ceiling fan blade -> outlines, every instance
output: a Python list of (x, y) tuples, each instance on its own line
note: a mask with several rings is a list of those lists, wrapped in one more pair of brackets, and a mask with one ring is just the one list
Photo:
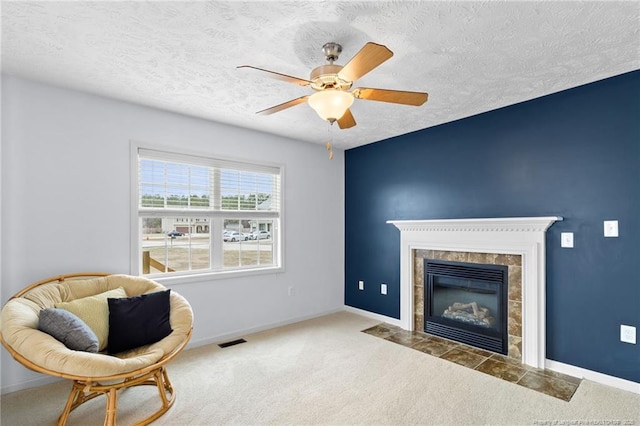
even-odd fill
[(256, 112), (256, 114), (265, 115), (269, 115), (283, 110), (305, 102), (306, 102), (310, 95), (306, 95), (299, 98), (294, 99), (278, 105)]
[(428, 98), (428, 93), (422, 92), (401, 91), (372, 88), (356, 88), (353, 92), (354, 96), (359, 99), (370, 100), (393, 103), (417, 106), (424, 104)]
[(272, 71), (248, 65), (242, 65), (235, 68), (240, 69), (247, 69), (261, 72), (261, 75), (280, 80), (289, 83), (298, 84), (296, 85), (305, 86), (311, 84), (311, 81), (304, 79)]
[(369, 42), (339, 71), (338, 76), (344, 80), (352, 82), (360, 78), (393, 56), (393, 52), (389, 50), (386, 46), (370, 42)]
[(356, 125), (355, 119), (354, 118), (350, 110), (351, 109), (347, 109), (344, 114), (341, 118), (337, 120), (338, 126), (339, 124), (340, 129), (345, 129), (350, 128)]

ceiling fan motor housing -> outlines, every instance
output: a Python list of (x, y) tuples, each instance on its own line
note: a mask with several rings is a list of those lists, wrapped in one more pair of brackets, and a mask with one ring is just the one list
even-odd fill
[(339, 71), (344, 67), (340, 65), (329, 64), (320, 66), (313, 69), (310, 75), (311, 85), (312, 88), (317, 91), (328, 89), (347, 90), (351, 88), (352, 82), (341, 79), (338, 75)]

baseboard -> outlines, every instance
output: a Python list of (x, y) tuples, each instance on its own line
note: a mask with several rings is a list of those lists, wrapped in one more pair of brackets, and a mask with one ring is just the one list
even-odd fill
[(342, 307), (334, 309), (303, 316), (294, 317), (283, 320), (245, 329), (241, 329), (231, 332), (196, 340), (191, 340), (186, 349), (189, 349), (232, 340), (242, 337), (246, 337), (247, 335), (275, 328), (293, 324), (343, 311)]
[(394, 318), (379, 314), (356, 308), (349, 306), (345, 306), (344, 311), (353, 313), (389, 324), (401, 327), (401, 323), (399, 319)]
[[(208, 345), (234, 339), (255, 333), (300, 322), (343, 311), (350, 312), (385, 323), (401, 327), (400, 320), (349, 306), (322, 312), (296, 317), (259, 326), (240, 330), (190, 342), (187, 349)], [(637, 394), (640, 394), (640, 383), (627, 380), (552, 360), (546, 359), (544, 368), (575, 377), (587, 379), (595, 382)], [(6, 386), (0, 387), (0, 394), (5, 394), (52, 383), (62, 380), (54, 377), (45, 376)]]
[(561, 373), (569, 375), (574, 377), (587, 379), (595, 382), (634, 393), (640, 394), (640, 383), (635, 382), (593, 371), (552, 360), (547, 359), (545, 362), (545, 368)]
[(31, 388), (45, 385), (60, 381), (65, 380), (60, 378), (42, 375), (42, 377), (28, 380), (21, 382), (1, 387), (0, 392), (2, 395)]

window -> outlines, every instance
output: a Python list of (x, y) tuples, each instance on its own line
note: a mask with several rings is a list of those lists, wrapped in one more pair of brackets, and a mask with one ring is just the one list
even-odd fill
[(257, 270), (273, 270), (281, 267), (281, 167), (277, 166), (247, 163), (200, 156), (179, 154), (134, 146), (136, 207), (133, 220), (135, 264), (139, 275), (154, 277), (177, 277), (202, 274)]

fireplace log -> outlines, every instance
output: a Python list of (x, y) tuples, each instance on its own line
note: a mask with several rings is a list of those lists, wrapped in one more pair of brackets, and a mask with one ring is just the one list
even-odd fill
[(443, 317), (484, 327), (492, 327), (496, 320), (491, 316), (488, 308), (480, 306), (478, 306), (476, 302), (466, 303), (455, 302), (446, 309), (442, 315)]
[(468, 310), (470, 307), (473, 311), (474, 316), (478, 317), (479, 311), (478, 306), (476, 302), (473, 302), (465, 304), (457, 302), (455, 302), (452, 306), (453, 310)]

